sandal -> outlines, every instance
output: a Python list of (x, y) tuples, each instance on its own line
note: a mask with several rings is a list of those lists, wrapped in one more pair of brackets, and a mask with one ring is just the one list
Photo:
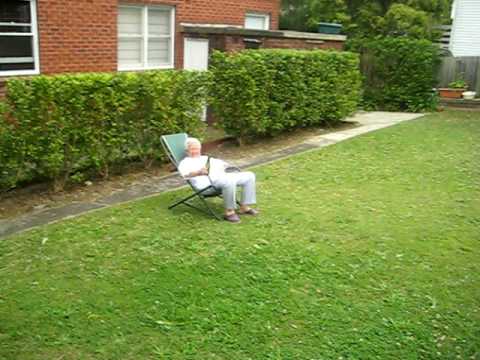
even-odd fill
[(241, 221), (239, 217), (236, 213), (233, 213), (229, 215), (224, 215), (224, 220), (234, 223), (239, 223)]
[(251, 208), (250, 209), (244, 212), (240, 212), (241, 215), (246, 215), (257, 216), (259, 213), (259, 211), (255, 209)]

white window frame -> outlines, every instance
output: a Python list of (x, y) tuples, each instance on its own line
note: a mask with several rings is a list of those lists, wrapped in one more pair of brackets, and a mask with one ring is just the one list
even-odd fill
[[(140, 36), (134, 35), (122, 34), (118, 33), (117, 39), (117, 43), (120, 38), (128, 39), (129, 38), (137, 38), (142, 37), (143, 39), (141, 59), (143, 66), (129, 66), (121, 65), (117, 59), (117, 67), (118, 71), (139, 71), (161, 69), (174, 69), (175, 37), (175, 12), (176, 10), (174, 6), (158, 5), (119, 5), (119, 8), (124, 8), (133, 9), (131, 8), (141, 9), (142, 13), (142, 33)], [(170, 44), (170, 58), (168, 64), (152, 66), (148, 66), (148, 40), (154, 38), (164, 38), (171, 39)], [(148, 9), (161, 9), (170, 11), (170, 35), (159, 35), (149, 36), (148, 31)], [(118, 54), (118, 45), (117, 47), (117, 56)]]
[[(245, 21), (244, 26), (246, 29), (259, 30), (270, 30), (270, 22), (271, 18), (270, 14), (265, 13), (247, 12), (245, 15)], [(265, 20), (264, 23), (265, 25), (263, 29), (259, 29), (247, 28), (247, 18), (261, 18)]]
[[(13, 23), (4, 23), (0, 22), (0, 25), (7, 26), (30, 26), (32, 31), (28, 33), (18, 32), (20, 33), (10, 32), (0, 32), (0, 36), (27, 36), (32, 37), (33, 47), (33, 57), (34, 69), (28, 70), (8, 70), (0, 71), (0, 76), (32, 75), (36, 75), (40, 73), (39, 56), (38, 36), (37, 15), (36, 0), (22, 0), (30, 3), (30, 11), (31, 23), (27, 24), (19, 23), (11, 24)], [(0, 62), (16, 62), (11, 59), (18, 61), (18, 63), (25, 62), (32, 62), (30, 57), (26, 58), (0, 58)]]

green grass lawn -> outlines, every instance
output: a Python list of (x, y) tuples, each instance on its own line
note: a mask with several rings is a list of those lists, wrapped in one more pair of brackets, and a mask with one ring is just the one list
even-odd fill
[(165, 206), (188, 191), (183, 190), (100, 211), (0, 241), (0, 359), (341, 359), (480, 359), (480, 112), (446, 112), (433, 115), (255, 169), (258, 179), (260, 218), (247, 218), (239, 225), (217, 222), (185, 207), (169, 212)]

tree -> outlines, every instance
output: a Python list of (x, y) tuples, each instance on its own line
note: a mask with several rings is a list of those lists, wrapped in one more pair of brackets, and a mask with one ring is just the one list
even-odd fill
[(432, 29), (434, 25), (448, 22), (451, 8), (452, 0), (282, 0), (282, 14), (280, 24), (281, 28), (302, 31), (316, 31), (317, 23), (322, 21), (329, 22), (338, 22), (343, 24), (345, 33), (352, 37), (368, 37), (376, 35), (395, 34), (402, 34), (418, 38), (432, 39), (435, 35)]
[(307, 24), (309, 17), (309, 5), (310, 1), (306, 0), (282, 0), (282, 7), (280, 19), (280, 28), (285, 29), (301, 31), (312, 31)]
[(345, 0), (311, 0), (308, 5), (308, 10), (310, 15), (307, 21), (307, 25), (311, 28), (316, 28), (319, 22), (335, 22), (345, 24), (349, 24), (351, 19), (349, 15)]
[(428, 39), (432, 38), (432, 26), (431, 19), (425, 11), (415, 9), (407, 5), (401, 4), (393, 4), (385, 15), (383, 24), (384, 32), (388, 35), (407, 35), (411, 37), (420, 39), (424, 38)]

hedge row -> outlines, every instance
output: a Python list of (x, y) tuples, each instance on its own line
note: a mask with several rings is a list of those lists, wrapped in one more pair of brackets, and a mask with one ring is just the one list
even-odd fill
[(364, 92), (364, 103), (370, 108), (394, 111), (408, 111), (415, 112), (429, 110), (434, 110), (437, 104), (437, 98), (432, 89), (436, 84), (436, 75), (440, 61), (438, 46), (427, 40), (421, 40), (402, 37), (386, 37), (366, 41), (362, 45), (362, 71), (365, 77)]
[(289, 129), (323, 124), (340, 120), (356, 110), (359, 97), (361, 82), (358, 56), (350, 52), (281, 50), (252, 50), (234, 54), (215, 52), (212, 57), (211, 70), (215, 80), (212, 87), (212, 104), (217, 118), (223, 126), (226, 132), (240, 139), (260, 135), (273, 135)]
[(87, 171), (107, 176), (111, 166), (133, 158), (141, 159), (147, 167), (152, 161), (163, 156), (160, 143), (160, 136), (167, 133), (184, 132), (198, 136), (203, 126), (199, 118), (206, 100), (210, 81), (209, 73), (172, 71), (136, 73), (63, 75), (59, 76), (39, 76), (29, 80), (12, 80), (8, 82), (6, 103), (0, 103), (0, 188), (9, 188), (19, 183), (36, 179), (54, 180), (55, 188), (60, 190), (68, 180), (81, 180)]
[(107, 176), (112, 165), (139, 158), (147, 166), (164, 155), (161, 149), (160, 136), (167, 133), (184, 132), (199, 136), (204, 124), (198, 119), (207, 100), (213, 105), (217, 118), (229, 134), (242, 138), (260, 135), (272, 135), (296, 127), (302, 127), (337, 121), (356, 109), (359, 95), (360, 79), (357, 56), (351, 53), (341, 52), (276, 50), (247, 51), (233, 55), (214, 53), (211, 73), (168, 71), (137, 73), (65, 75), (57, 76), (40, 76), (27, 80), (9, 80), (6, 103), (0, 103), (0, 189), (7, 189), (20, 183), (35, 180), (53, 180), (56, 189), (60, 189), (69, 181), (80, 181), (88, 176), (99, 175)]

